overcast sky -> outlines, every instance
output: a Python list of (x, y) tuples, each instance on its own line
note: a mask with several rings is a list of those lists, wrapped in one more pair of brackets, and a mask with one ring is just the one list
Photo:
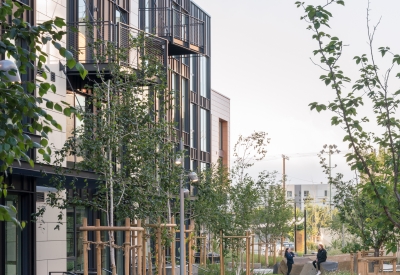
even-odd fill
[[(257, 171), (262, 169), (282, 171), (282, 163), (281, 154), (289, 155), (290, 159), (287, 163), (286, 170), (290, 184), (327, 182), (316, 155), (321, 150), (323, 144), (337, 144), (340, 150), (347, 151), (347, 146), (341, 142), (345, 133), (339, 128), (330, 126), (331, 113), (327, 112), (320, 114), (309, 110), (308, 104), (315, 101), (326, 102), (334, 95), (318, 78), (324, 72), (311, 63), (312, 51), (318, 46), (311, 38), (312, 33), (306, 30), (306, 22), (298, 20), (303, 12), (294, 5), (295, 0), (196, 0), (197, 4), (203, 8), (212, 18), (212, 88), (231, 98), (231, 148), (239, 135), (247, 135), (254, 131), (267, 131), (271, 140), (266, 159), (255, 167)], [(367, 40), (366, 15), (368, 0), (347, 0), (345, 7), (335, 5), (330, 9), (334, 17), (330, 24), (332, 28), (330, 32), (344, 41), (348, 45), (345, 49), (341, 65), (347, 76), (356, 79), (359, 69), (352, 60), (353, 56), (368, 53)], [(371, 0), (371, 23), (375, 24), (382, 17), (375, 39), (375, 49), (381, 46), (390, 46), (394, 52), (400, 53), (400, 38), (398, 28), (400, 24), (400, 0)], [(349, 171), (342, 155), (333, 157), (333, 163), (339, 164), (334, 172), (343, 172), (349, 179), (354, 174)], [(313, 0), (305, 3), (326, 3), (326, 0)], [(388, 63), (381, 63), (385, 68)]]

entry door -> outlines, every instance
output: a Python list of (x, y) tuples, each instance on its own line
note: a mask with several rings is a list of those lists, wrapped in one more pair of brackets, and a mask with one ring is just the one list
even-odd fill
[[(5, 225), (5, 275), (17, 275), (21, 274), (21, 231), (14, 223), (10, 222), (6, 222)], [(6, 206), (14, 206), (17, 210), (18, 214), (20, 211), (20, 200), (18, 195), (9, 195), (5, 199)], [(13, 216), (19, 219), (21, 217), (17, 214), (19, 216)]]

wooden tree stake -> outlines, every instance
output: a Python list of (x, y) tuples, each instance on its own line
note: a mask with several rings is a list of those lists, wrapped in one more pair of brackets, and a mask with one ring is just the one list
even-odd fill
[[(124, 255), (125, 261), (124, 266), (125, 274), (129, 274), (130, 268), (130, 239), (131, 241), (130, 234), (132, 232), (128, 231), (125, 231), (125, 236), (124, 251)], [(130, 227), (130, 218), (126, 218), (125, 221), (125, 225), (126, 227)]]
[[(88, 275), (88, 237), (87, 239), (88, 234), (87, 231), (83, 231), (82, 233), (83, 241), (83, 248), (84, 266), (84, 275)], [(87, 218), (83, 218), (83, 226), (86, 227), (87, 225)]]
[[(139, 247), (138, 246), (137, 253), (137, 275), (142, 275), (142, 253), (144, 244), (143, 243), (143, 239), (144, 231), (143, 233), (139, 231), (137, 235), (137, 243)], [(137, 220), (137, 226), (140, 227), (141, 227), (141, 220)]]
[[(101, 234), (100, 230), (95, 232), (96, 236), (96, 240), (97, 244), (96, 251), (96, 266), (97, 274), (102, 274), (102, 265), (101, 260), (102, 248), (100, 244), (101, 242)], [(100, 221), (100, 219), (96, 219), (96, 227), (100, 227), (101, 226)], [(86, 230), (85, 232), (87, 232)]]

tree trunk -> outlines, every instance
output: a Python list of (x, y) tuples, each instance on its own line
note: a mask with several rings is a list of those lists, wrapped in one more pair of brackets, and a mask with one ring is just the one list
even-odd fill
[[(113, 227), (114, 225), (114, 211), (113, 188), (113, 181), (112, 176), (113, 174), (112, 157), (111, 142), (109, 139), (108, 144), (108, 155), (109, 167), (109, 171), (108, 171), (110, 179), (109, 178), (110, 188), (109, 190), (110, 194), (109, 215), (109, 217), (108, 226)], [(112, 273), (114, 275), (116, 275), (115, 252), (114, 243), (114, 232), (109, 230), (109, 232), (110, 257)], [(110, 79), (108, 82), (107, 101), (108, 109), (109, 111), (111, 107), (110, 100)], [(111, 115), (109, 112), (108, 122), (109, 120), (109, 127), (111, 127), (112, 123), (111, 119)]]

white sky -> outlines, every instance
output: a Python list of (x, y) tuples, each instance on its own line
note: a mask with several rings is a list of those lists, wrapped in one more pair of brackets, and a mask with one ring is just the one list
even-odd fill
[[(323, 144), (337, 144), (340, 150), (345, 151), (347, 146), (341, 142), (344, 132), (339, 128), (330, 126), (331, 113), (327, 112), (320, 114), (309, 110), (308, 104), (315, 101), (323, 103), (332, 98), (333, 92), (318, 79), (323, 71), (311, 63), (309, 59), (317, 45), (311, 38), (312, 33), (306, 30), (306, 23), (299, 20), (302, 10), (296, 8), (293, 0), (196, 0), (197, 4), (203, 8), (212, 17), (212, 88), (231, 98), (231, 149), (239, 134), (247, 135), (255, 130), (268, 132), (271, 139), (266, 160), (256, 166), (254, 172), (264, 169), (282, 171), (282, 163), (281, 154), (287, 154), (291, 159), (287, 161), (286, 170), (290, 184), (295, 184), (327, 181), (320, 167), (316, 153), (321, 150)], [(366, 12), (368, 0), (347, 0), (345, 7), (334, 5), (330, 10), (334, 17), (330, 24), (332, 28), (329, 32), (343, 40), (348, 45), (345, 49), (341, 65), (346, 75), (356, 80), (358, 69), (352, 57), (368, 52), (367, 43)], [(375, 24), (383, 16), (375, 37), (375, 49), (381, 46), (390, 46), (395, 53), (400, 53), (399, 20), (400, 0), (371, 0), (371, 22)], [(333, 172), (342, 172), (350, 179), (354, 173), (350, 172), (342, 155), (333, 157), (332, 162), (339, 165)], [(305, 3), (317, 3), (324, 4), (327, 0), (313, 0)]]

